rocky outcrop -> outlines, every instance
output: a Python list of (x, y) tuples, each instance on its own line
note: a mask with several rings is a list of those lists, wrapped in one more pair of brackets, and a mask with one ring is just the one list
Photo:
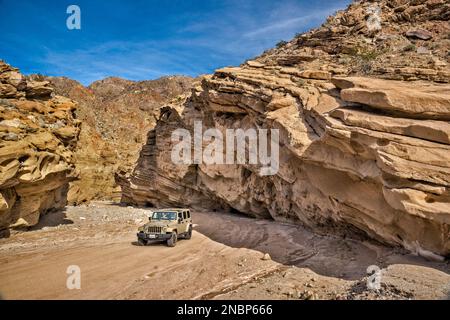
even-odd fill
[(61, 208), (66, 205), (69, 182), (76, 177), (73, 155), (78, 136), (80, 122), (74, 118), (76, 103), (69, 99), (59, 96), (53, 96), (53, 90), (46, 81), (36, 81), (28, 80), (16, 69), (0, 60), (0, 230), (4, 230), (9, 227), (30, 226), (37, 223), (40, 215), (51, 209)]
[[(141, 205), (168, 206), (187, 205), (206, 208), (229, 208), (249, 215), (299, 223), (315, 228), (330, 228), (358, 230), (384, 243), (403, 246), (428, 258), (440, 258), (434, 254), (450, 256), (450, 165), (449, 116), (450, 106), (448, 20), (450, 9), (448, 1), (397, 1), (359, 1), (329, 19), (322, 27), (302, 35), (239, 67), (218, 69), (213, 76), (205, 76), (201, 84), (193, 90), (191, 98), (185, 104), (172, 104), (163, 110), (155, 131), (151, 131), (133, 173), (118, 175), (117, 179), (123, 187), (123, 202)], [(192, 132), (195, 120), (201, 120), (204, 128), (217, 128), (223, 132), (228, 128), (280, 129), (280, 168), (274, 176), (262, 176), (257, 165), (216, 165), (196, 164), (176, 165), (171, 162), (171, 151), (176, 143), (171, 140), (172, 132), (181, 127)], [(381, 28), (370, 27), (368, 21), (377, 3), (381, 8)], [(432, 37), (425, 37), (406, 32), (413, 28), (427, 30)], [(415, 48), (427, 46), (431, 53), (425, 56)]]
[[(119, 200), (121, 195), (120, 187), (115, 183), (114, 174), (120, 170), (126, 172), (131, 170), (136, 162), (140, 150), (145, 142), (145, 138), (148, 131), (153, 129), (159, 116), (159, 109), (171, 100), (182, 101), (191, 88), (192, 78), (180, 76), (172, 76), (153, 80), (136, 82), (113, 77), (98, 81), (86, 87), (75, 81), (64, 77), (46, 77), (42, 79), (50, 82), (57, 94), (71, 98), (79, 104), (76, 113), (78, 119), (82, 122), (78, 146), (74, 155), (74, 159), (77, 169), (80, 173), (78, 180), (71, 182), (68, 197), (69, 203), (78, 204), (92, 200)], [(41, 77), (31, 76), (35, 79)]]

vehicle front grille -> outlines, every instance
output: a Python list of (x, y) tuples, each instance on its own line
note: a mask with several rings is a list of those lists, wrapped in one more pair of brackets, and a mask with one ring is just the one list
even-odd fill
[(153, 233), (162, 233), (162, 227), (155, 226), (151, 226), (147, 229), (148, 231), (146, 232)]

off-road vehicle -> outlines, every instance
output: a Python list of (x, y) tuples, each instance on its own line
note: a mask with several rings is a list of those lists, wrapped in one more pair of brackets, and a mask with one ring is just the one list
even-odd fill
[(141, 245), (146, 245), (150, 241), (166, 241), (169, 247), (175, 247), (178, 238), (191, 239), (192, 235), (192, 220), (190, 210), (181, 208), (175, 208), (171, 209), (154, 210), (149, 218), (149, 222), (139, 228), (137, 233), (138, 243)]

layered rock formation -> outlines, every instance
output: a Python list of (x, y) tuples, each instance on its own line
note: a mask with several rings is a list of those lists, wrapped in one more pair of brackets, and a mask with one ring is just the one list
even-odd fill
[(53, 90), (46, 81), (42, 82), (27, 80), (18, 70), (0, 60), (0, 231), (10, 227), (29, 226), (37, 223), (40, 215), (51, 209), (61, 208), (66, 205), (69, 182), (76, 177), (73, 154), (78, 137), (80, 122), (74, 118), (76, 103), (67, 98), (52, 95)]
[[(382, 242), (402, 246), (427, 257), (438, 258), (435, 254), (450, 256), (450, 113), (449, 28), (450, 1), (429, 0), (415, 1), (391, 1), (359, 1), (332, 17), (320, 28), (299, 36), (238, 67), (218, 69), (213, 76), (206, 76), (186, 103), (169, 105), (162, 113), (155, 130), (150, 132), (135, 169), (131, 175), (120, 174), (117, 178), (123, 188), (123, 202), (141, 205), (170, 206), (219, 207), (233, 209), (250, 215), (300, 223), (314, 228), (334, 226), (358, 230)], [(261, 177), (258, 165), (216, 165), (196, 164), (176, 165), (171, 162), (171, 152), (176, 143), (171, 140), (172, 131), (183, 127), (192, 132), (195, 120), (200, 120), (205, 128), (218, 128), (223, 132), (228, 128), (274, 128), (280, 131), (280, 169), (276, 175)]]
[(136, 162), (141, 148), (145, 141), (146, 133), (155, 126), (156, 120), (159, 116), (159, 109), (171, 100), (181, 101), (185, 99), (185, 94), (189, 92), (193, 79), (189, 77), (179, 76), (164, 77), (156, 80), (136, 82), (113, 77), (94, 82), (89, 87), (85, 87), (76, 81), (62, 77), (48, 77), (30, 76), (34, 79), (48, 80), (54, 88), (57, 94), (71, 98), (79, 104), (76, 113), (78, 119), (82, 122), (78, 146), (74, 155), (76, 167), (80, 173), (78, 180), (71, 182), (68, 197), (69, 203), (77, 204), (94, 200), (119, 200), (121, 193), (120, 187), (115, 183), (114, 174), (118, 171), (127, 172), (131, 170)]

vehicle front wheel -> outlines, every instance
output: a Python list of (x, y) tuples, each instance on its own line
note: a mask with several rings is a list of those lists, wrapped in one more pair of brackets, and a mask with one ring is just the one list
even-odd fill
[(185, 239), (189, 240), (190, 238), (191, 240), (192, 234), (192, 226), (189, 226), (189, 229), (185, 237)]
[(170, 247), (175, 247), (177, 240), (177, 234), (176, 232), (172, 232), (171, 237), (171, 238), (167, 240), (167, 245)]
[(138, 238), (138, 245), (143, 246), (147, 245), (147, 241), (140, 238)]

